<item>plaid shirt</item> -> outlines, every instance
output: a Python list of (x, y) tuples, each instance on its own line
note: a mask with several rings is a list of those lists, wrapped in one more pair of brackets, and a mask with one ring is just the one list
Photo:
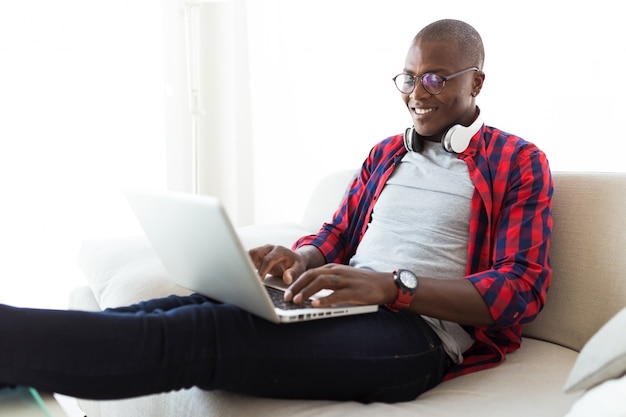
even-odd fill
[[(551, 275), (548, 253), (552, 226), (551, 207), (553, 183), (545, 154), (534, 145), (515, 136), (484, 125), (472, 139), (468, 148), (457, 156), (466, 162), (475, 189), (471, 204), (470, 227), (466, 276), (480, 293), (487, 304), (494, 322), (491, 326), (464, 327), (475, 337), (475, 344), (464, 355), (464, 363), (453, 366), (446, 379), (495, 366), (504, 360), (506, 354), (520, 348), (522, 326), (532, 321), (543, 307)], [(372, 149), (344, 200), (330, 223), (325, 223), (317, 234), (300, 238), (294, 245), (294, 249), (303, 245), (315, 245), (324, 255), (327, 262), (348, 264), (368, 226), (376, 201), (393, 170), (406, 152), (401, 134), (383, 140)]]

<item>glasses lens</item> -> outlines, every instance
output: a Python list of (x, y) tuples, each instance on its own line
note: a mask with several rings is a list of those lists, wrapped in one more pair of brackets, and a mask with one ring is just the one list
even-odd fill
[(395, 79), (395, 84), (398, 90), (402, 93), (406, 94), (410, 94), (414, 90), (415, 86), (415, 78), (408, 74), (399, 74)]
[(445, 79), (438, 75), (430, 73), (427, 73), (422, 76), (422, 84), (426, 91), (432, 94), (439, 94), (443, 88), (445, 83)]

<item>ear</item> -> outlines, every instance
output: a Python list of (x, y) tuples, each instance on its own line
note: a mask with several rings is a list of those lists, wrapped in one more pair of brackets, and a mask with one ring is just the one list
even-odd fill
[(485, 73), (482, 71), (476, 71), (473, 79), (472, 92), (472, 96), (477, 96), (480, 92), (482, 88), (484, 81), (485, 77)]

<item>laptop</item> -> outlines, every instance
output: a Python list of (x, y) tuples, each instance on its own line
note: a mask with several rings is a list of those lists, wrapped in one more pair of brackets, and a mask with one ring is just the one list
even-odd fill
[[(326, 308), (315, 308), (310, 306), (310, 299), (301, 304), (285, 303), (282, 296), (286, 287), (281, 278), (268, 276), (262, 281), (249, 255), (241, 243), (221, 203), (214, 197), (167, 191), (126, 190), (124, 194), (170, 278), (178, 285), (220, 302), (232, 304), (253, 314), (275, 323), (288, 323), (378, 311), (377, 305), (360, 306), (342, 305)], [(316, 294), (313, 298), (328, 295), (328, 289)]]

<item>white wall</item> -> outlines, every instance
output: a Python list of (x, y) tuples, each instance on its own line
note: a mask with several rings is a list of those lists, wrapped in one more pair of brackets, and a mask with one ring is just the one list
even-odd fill
[(482, 35), (486, 50), (486, 81), (478, 100), (486, 123), (521, 136), (539, 145), (548, 155), (553, 170), (625, 171), (622, 155), (626, 152), (626, 140), (620, 127), (625, 109), (626, 83), (622, 70), (626, 67), (626, 27), (615, 3), (608, 0), (580, 1), (471, 2), (456, 0), (429, 5), (425, 1), (393, 0), (366, 2), (343, 0), (306, 1), (302, 0), (250, 1), (250, 33), (256, 205), (257, 221), (270, 222), (297, 219), (309, 189), (319, 175), (338, 168), (359, 166), (372, 146), (381, 139), (400, 132), (411, 122), (390, 78), (402, 70), (407, 49), (412, 38), (422, 26), (441, 18), (459, 18), (475, 26)]
[(0, 190), (2, 194), (0, 208), (0, 302), (29, 306), (66, 307), (69, 289), (84, 281), (75, 261), (82, 238), (92, 235), (114, 235), (132, 230), (134, 226), (120, 193), (121, 186), (133, 184), (160, 187), (165, 185), (162, 24), (160, 3), (149, 0), (53, 0), (8, 1), (0, 0)]

